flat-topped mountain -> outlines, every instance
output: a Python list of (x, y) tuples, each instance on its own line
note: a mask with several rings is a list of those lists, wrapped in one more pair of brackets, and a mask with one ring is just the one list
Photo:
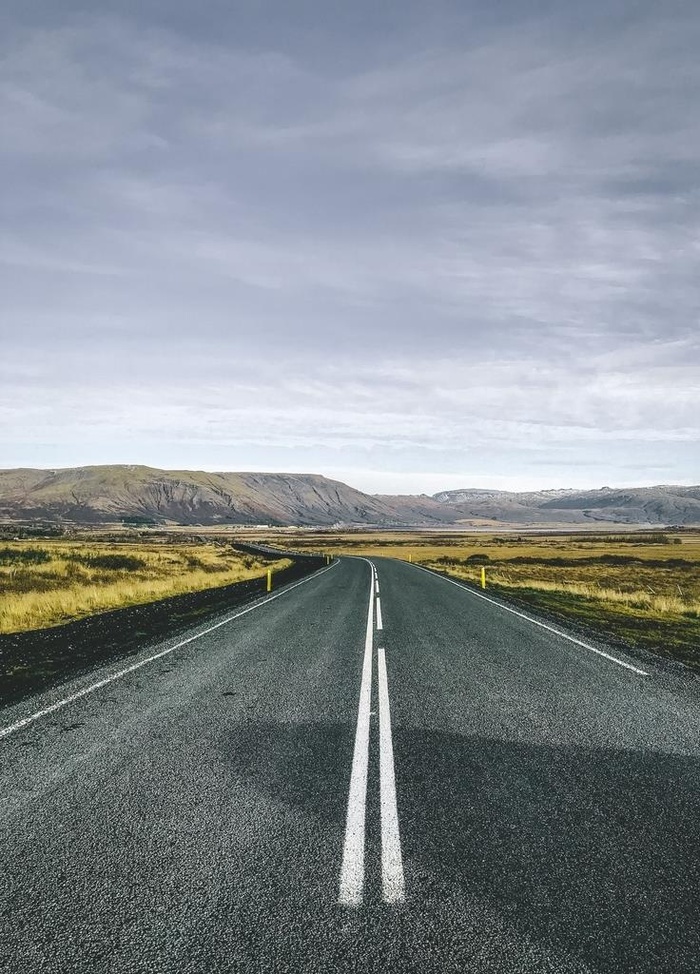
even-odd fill
[(627, 524), (700, 524), (700, 487), (664, 486), (618, 490), (609, 488), (591, 491), (559, 490), (518, 493), (470, 489), (446, 491), (433, 495), (369, 495), (338, 481), (314, 474), (238, 472), (168, 471), (137, 465), (108, 465), (49, 470), (27, 469), (0, 470), (0, 518), (7, 520), (37, 520), (68, 523), (90, 524), (121, 521), (213, 525), (217, 524), (430, 526), (506, 524), (582, 524), (596, 522)]
[(383, 504), (375, 498), (319, 475), (272, 473), (215, 473), (199, 471), (167, 471), (135, 465), (108, 465), (53, 470), (22, 470), (0, 471), (0, 517), (31, 518), (89, 523), (122, 520), (135, 520), (192, 524), (332, 524), (338, 522), (383, 522), (387, 516)]

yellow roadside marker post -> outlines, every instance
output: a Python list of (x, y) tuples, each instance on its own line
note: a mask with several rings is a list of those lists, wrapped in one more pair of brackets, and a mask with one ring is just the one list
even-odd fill
[(482, 589), (486, 589), (486, 571), (485, 567), (481, 567), (481, 585)]
[(411, 562), (412, 564), (412, 553), (409, 553), (408, 559), (410, 564)]
[(272, 589), (272, 569), (268, 569), (267, 572), (267, 592), (270, 592)]

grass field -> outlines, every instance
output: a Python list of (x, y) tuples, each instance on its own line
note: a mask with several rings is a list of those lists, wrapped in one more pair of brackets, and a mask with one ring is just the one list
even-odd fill
[(101, 611), (153, 601), (175, 595), (222, 586), (263, 575), (269, 566), (276, 572), (291, 564), (289, 560), (268, 561), (260, 557), (240, 553), (229, 546), (201, 543), (102, 543), (94, 541), (55, 541), (47, 539), (39, 541), (0, 542), (0, 633), (17, 632), (57, 625)]
[[(700, 531), (544, 534), (475, 534), (451, 532), (338, 532), (330, 530), (277, 533), (269, 530), (258, 533), (257, 540), (308, 552), (391, 557), (409, 560), (478, 586), (482, 567), (486, 568), (487, 588), (562, 621), (579, 623), (593, 632), (682, 661), (700, 672)], [(168, 596), (210, 588), (262, 575), (269, 565), (276, 571), (290, 564), (287, 560), (271, 562), (235, 551), (226, 536), (212, 534), (198, 540), (170, 537), (106, 541), (88, 537), (72, 541), (48, 539), (0, 543), (0, 634), (55, 625), (107, 609), (153, 601)]]
[[(700, 671), (700, 532), (643, 532), (639, 533), (484, 535), (420, 533), (308, 533), (293, 539), (294, 547), (324, 552), (402, 558), (479, 586), (482, 566), (486, 569), (487, 588), (517, 600), (564, 622), (575, 622), (599, 633), (680, 661)], [(279, 537), (280, 547), (289, 540)]]

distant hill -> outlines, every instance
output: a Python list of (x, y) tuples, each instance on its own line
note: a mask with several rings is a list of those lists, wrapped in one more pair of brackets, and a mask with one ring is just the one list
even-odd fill
[(165, 471), (143, 466), (115, 465), (85, 467), (56, 470), (20, 470), (0, 471), (0, 517), (60, 520), (82, 523), (97, 523), (122, 519), (190, 524), (320, 524), (385, 522), (387, 513), (381, 501), (345, 485), (318, 475), (271, 473), (214, 473), (195, 471)]
[(519, 493), (490, 490), (452, 490), (433, 495), (368, 495), (341, 482), (312, 474), (236, 472), (168, 471), (136, 465), (110, 465), (48, 470), (24, 469), (0, 470), (0, 519), (90, 524), (117, 522), (204, 525), (228, 524), (313, 525), (441, 526), (462, 525), (588, 524), (595, 522), (634, 525), (700, 524), (700, 487), (665, 486), (619, 490), (607, 488), (591, 491), (562, 490)]
[(433, 499), (458, 511), (461, 517), (487, 518), (502, 522), (527, 524), (547, 522), (574, 523), (609, 522), (622, 524), (700, 525), (700, 486), (662, 486), (621, 489), (605, 487), (595, 490), (549, 490), (533, 492), (512, 492), (471, 489), (446, 491), (436, 494)]

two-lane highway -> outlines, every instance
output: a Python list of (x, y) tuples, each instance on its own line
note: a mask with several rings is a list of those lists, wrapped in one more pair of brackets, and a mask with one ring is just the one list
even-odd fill
[(379, 971), (622, 972), (690, 974), (700, 969), (700, 708), (695, 680), (552, 631), (416, 566), (385, 560), (347, 559), (247, 610), (209, 621), (185, 639), (147, 648), (126, 666), (107, 668), (0, 713), (0, 841), (0, 971), (13, 972)]

